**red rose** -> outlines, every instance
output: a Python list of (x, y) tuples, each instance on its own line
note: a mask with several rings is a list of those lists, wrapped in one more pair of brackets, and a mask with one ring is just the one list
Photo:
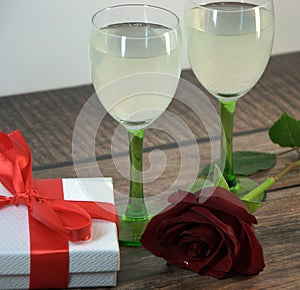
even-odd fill
[(241, 200), (234, 194), (222, 188), (214, 188), (216, 189), (208, 188), (193, 194), (183, 191), (179, 191), (171, 195), (169, 199), (170, 205), (164, 211), (153, 217), (147, 226), (141, 240), (143, 247), (151, 252), (155, 255), (163, 258), (171, 265), (187, 268), (191, 269), (199, 274), (212, 276), (216, 278), (225, 278), (230, 272), (237, 272), (249, 275), (256, 274), (263, 270), (264, 266), (264, 261), (262, 248), (258, 240), (255, 235), (253, 224), (257, 223), (256, 219), (248, 210)]

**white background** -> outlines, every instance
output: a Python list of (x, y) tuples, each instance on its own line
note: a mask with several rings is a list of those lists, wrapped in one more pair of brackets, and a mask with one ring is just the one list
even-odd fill
[[(105, 7), (122, 3), (144, 3), (162, 6), (173, 11), (183, 18), (184, 0), (146, 0), (142, 1), (102, 0), (0, 0), (0, 96), (52, 89), (90, 83), (87, 48), (90, 28), (90, 19), (94, 12)], [(300, 0), (275, 0), (276, 32), (273, 54), (278, 54), (300, 50), (300, 19), (299, 15), (300, 7)], [(189, 66), (185, 56), (184, 58), (184, 68)]]

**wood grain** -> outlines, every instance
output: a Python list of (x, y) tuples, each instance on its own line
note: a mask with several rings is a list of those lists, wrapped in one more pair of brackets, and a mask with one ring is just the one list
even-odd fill
[[(118, 193), (117, 202), (121, 205), (125, 203), (128, 191), (128, 161), (127, 151), (128, 143), (126, 133), (110, 116), (105, 115), (98, 128), (99, 114), (103, 109), (93, 96), (94, 91), (91, 85), (0, 98), (0, 125), (3, 131), (10, 131), (19, 128), (29, 143), (33, 157), (33, 173), (35, 178), (56, 177), (72, 177), (113, 176), (115, 189)], [(231, 289), (300, 289), (300, 169), (295, 169), (271, 188), (268, 193), (266, 202), (256, 213), (258, 224), (255, 228), (257, 235), (263, 246), (266, 266), (261, 274), (251, 277), (236, 276), (221, 281), (208, 277), (199, 276), (188, 270), (167, 266), (165, 261), (152, 255), (141, 248), (121, 247), (121, 270), (118, 275), (118, 285), (115, 289)], [(218, 112), (218, 106), (215, 99), (207, 96), (190, 70), (182, 71), (183, 80), (175, 98), (168, 110), (168, 118), (159, 120), (146, 133), (144, 142), (145, 189), (146, 196), (160, 196), (162, 192), (174, 191), (178, 188), (185, 188), (192, 181), (192, 177), (212, 159), (217, 158), (218, 150), (212, 152), (211, 146), (217, 146), (219, 122), (211, 122), (209, 127), (214, 134), (210, 135), (204, 122), (209, 122), (212, 112)], [(236, 112), (234, 146), (234, 151), (249, 150), (278, 154), (286, 151), (270, 141), (268, 134), (269, 128), (285, 111), (300, 120), (300, 52), (272, 57), (266, 72), (255, 88), (239, 101)], [(299, 158), (298, 153), (292, 152), (278, 157), (276, 166), (270, 170), (257, 173), (253, 176), (259, 183), (269, 176), (275, 176), (287, 163)], [(73, 163), (72, 146), (73, 131), (76, 126), (82, 139), (76, 157), (76, 167)], [(89, 101), (93, 103), (88, 113), (81, 111)], [(84, 123), (78, 130), (78, 116), (83, 116)], [(95, 144), (84, 144), (95, 134)], [(181, 166), (183, 156), (187, 165), (183, 170)], [(207, 107), (201, 97), (208, 99)], [(174, 125), (174, 116), (180, 122)], [(196, 154), (200, 156), (199, 162), (195, 159)]]
[[(92, 85), (20, 95), (11, 97), (1, 97), (0, 102), (0, 125), (3, 131), (10, 131), (17, 128), (21, 130), (29, 143), (33, 154), (33, 167), (37, 168), (70, 162), (72, 158), (72, 136), (77, 117), (85, 104), (94, 93)], [(284, 111), (300, 119), (299, 109), (300, 105), (300, 76), (298, 71), (299, 65), (300, 53), (279, 56), (273, 57), (264, 75), (256, 87), (238, 102), (235, 121), (235, 133), (247, 135), (249, 132), (267, 130)], [(195, 135), (196, 139), (200, 140), (207, 137), (207, 133), (199, 121), (199, 116), (192, 114), (191, 109), (175, 100), (169, 107), (169, 111), (173, 113), (185, 123)], [(95, 151), (100, 156), (110, 153), (111, 136), (119, 125), (107, 115), (98, 129)], [(167, 137), (165, 133), (157, 131), (145, 140), (145, 148), (159, 145), (172, 143), (172, 139)], [(86, 117), (86, 125), (84, 129), (89, 133), (97, 115), (97, 107)], [(198, 83), (190, 71), (183, 71), (182, 78), (194, 83), (199, 87)], [(201, 106), (198, 95), (191, 95), (194, 106)], [(214, 107), (218, 110), (216, 101), (213, 97), (207, 96)], [(216, 127), (217, 123), (210, 126)], [(100, 102), (97, 106), (101, 108)]]

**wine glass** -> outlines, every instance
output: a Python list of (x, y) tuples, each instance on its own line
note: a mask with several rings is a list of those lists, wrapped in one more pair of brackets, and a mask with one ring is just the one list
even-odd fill
[(130, 191), (128, 204), (124, 215), (120, 216), (120, 230), (119, 239), (121, 244), (136, 246), (140, 246), (140, 237), (151, 216), (148, 211), (144, 200), (142, 170), (142, 154), (144, 129), (164, 112), (174, 96), (179, 80), (181, 69), (181, 37), (179, 19), (175, 14), (163, 8), (141, 4), (130, 4), (110, 7), (96, 13), (92, 19), (93, 28), (90, 39), (89, 52), (92, 81), (98, 97), (104, 107), (111, 116), (120, 123), (124, 125), (128, 132), (129, 142), (130, 170)]
[(226, 1), (206, 0), (186, 0), (184, 21), (186, 30), (187, 53), (193, 71), (197, 78), (206, 90), (219, 100), (220, 115), (222, 126), (220, 163), (222, 167), (224, 176), (231, 190), (240, 195), (257, 185), (248, 178), (236, 177), (234, 173), (232, 149), (233, 125), (234, 114), (237, 100), (247, 93), (258, 81), (266, 68), (272, 50), (274, 34), (274, 13), (272, 0), (249, 0), (245, 1), (231, 0)]

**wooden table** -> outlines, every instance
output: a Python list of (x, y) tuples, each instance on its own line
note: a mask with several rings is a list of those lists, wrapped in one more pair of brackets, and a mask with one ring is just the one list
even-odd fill
[[(167, 266), (164, 260), (156, 257), (141, 248), (121, 247), (121, 269), (118, 275), (118, 289), (285, 289), (300, 289), (300, 169), (296, 169), (276, 184), (268, 193), (266, 203), (256, 213), (258, 224), (255, 229), (264, 250), (266, 267), (261, 274), (250, 277), (237, 276), (221, 281), (208, 277), (200, 276), (188, 270)], [(7, 132), (19, 128), (30, 145), (33, 157), (33, 173), (35, 178), (56, 177), (88, 177), (95, 174), (95, 164), (90, 157), (95, 157), (102, 176), (113, 176), (115, 189), (126, 197), (128, 190), (128, 182), (117, 169), (115, 164), (119, 164), (123, 169), (128, 164), (127, 149), (127, 137), (125, 131), (121, 129), (114, 154), (111, 154), (111, 141), (118, 124), (108, 116), (104, 117), (98, 130), (94, 152), (82, 152), (80, 163), (75, 172), (72, 159), (72, 137), (76, 120), (81, 110), (93, 93), (92, 85), (83, 86), (0, 98), (0, 117), (2, 130)], [(269, 141), (268, 132), (269, 128), (285, 111), (300, 120), (300, 52), (272, 57), (266, 72), (255, 88), (238, 102), (235, 121), (234, 149), (279, 153), (285, 150)], [(181, 160), (179, 147), (185, 148), (189, 153), (189, 146), (193, 146), (182, 128), (174, 140), (163, 131), (153, 128), (146, 131), (144, 143), (145, 170), (150, 168), (148, 158), (163, 153), (166, 166), (158, 179), (145, 185), (145, 195), (156, 194), (168, 189), (179, 173)], [(203, 167), (210, 159), (210, 144), (209, 135), (201, 124), (202, 117), (191, 113), (191, 109), (176, 99), (168, 109), (189, 127), (193, 134), (201, 159), (199, 167)], [(274, 175), (288, 162), (295, 160), (299, 157), (297, 153), (289, 153), (278, 157), (277, 165), (272, 169), (252, 176), (258, 181), (263, 181), (266, 177)], [(97, 120), (97, 107), (91, 116), (86, 116), (86, 126), (82, 133), (87, 139)], [(199, 85), (190, 71), (183, 71), (182, 77), (197, 85)], [(200, 103), (197, 96), (190, 96), (196, 107)], [(209, 96), (210, 101), (217, 110), (217, 102)], [(187, 172), (185, 183), (193, 172)], [(193, 149), (191, 154), (185, 158), (193, 158)], [(166, 124), (165, 131), (173, 124)], [(178, 138), (183, 142), (178, 146)], [(162, 152), (152, 151), (160, 148)], [(218, 126), (212, 123), (212, 129)], [(181, 186), (186, 186), (183, 181)]]

